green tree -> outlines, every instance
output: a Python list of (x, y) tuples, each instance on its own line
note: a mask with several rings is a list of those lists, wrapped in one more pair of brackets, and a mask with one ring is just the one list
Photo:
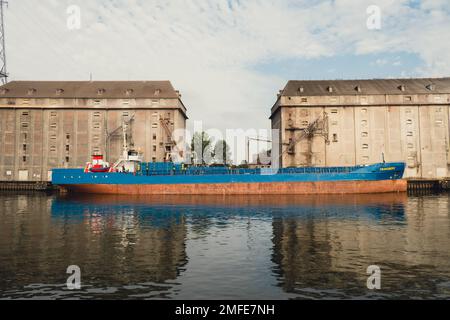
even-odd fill
[(229, 146), (225, 140), (220, 140), (215, 144), (214, 151), (214, 159), (216, 164), (219, 164), (228, 165), (232, 163), (231, 155), (231, 151)]
[(195, 132), (192, 139), (191, 144), (191, 151), (194, 157), (194, 164), (208, 164), (211, 162), (212, 154), (212, 140), (206, 132)]

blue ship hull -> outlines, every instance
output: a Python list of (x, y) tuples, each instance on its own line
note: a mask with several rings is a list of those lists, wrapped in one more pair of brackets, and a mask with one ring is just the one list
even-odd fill
[(184, 171), (178, 167), (159, 172), (157, 171), (141, 170), (136, 173), (86, 173), (81, 169), (54, 169), (52, 175), (52, 184), (60, 186), (70, 191), (94, 193), (127, 194), (270, 194), (283, 193), (302, 194), (396, 192), (406, 191), (406, 182), (402, 180), (405, 168), (405, 163), (381, 163), (367, 166), (323, 168), (298, 168), (274, 170), (255, 169), (237, 170), (231, 170), (223, 168), (194, 167)]

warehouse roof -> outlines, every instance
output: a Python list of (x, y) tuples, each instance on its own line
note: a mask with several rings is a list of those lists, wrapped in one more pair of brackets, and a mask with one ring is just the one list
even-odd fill
[(155, 98), (160, 99), (162, 98), (175, 99), (180, 97), (178, 92), (174, 89), (170, 81), (13, 81), (0, 87), (0, 97), (9, 98)]
[(422, 79), (383, 79), (361, 80), (292, 80), (288, 82), (284, 89), (280, 92), (282, 96), (305, 96), (340, 95), (375, 95), (380, 94), (384, 95), (407, 94), (431, 94), (450, 93), (450, 78), (424, 78)]

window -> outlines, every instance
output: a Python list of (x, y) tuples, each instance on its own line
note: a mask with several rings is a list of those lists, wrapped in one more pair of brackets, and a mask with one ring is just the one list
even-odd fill
[(157, 140), (157, 135), (155, 134), (153, 134), (153, 140)]
[(153, 123), (152, 126), (152, 128), (158, 128), (158, 124), (157, 123)]
[(155, 145), (153, 145), (153, 152), (156, 152), (157, 150), (157, 146)]
[(338, 121), (332, 121), (331, 124), (333, 126), (337, 126), (338, 125)]
[(414, 122), (413, 121), (412, 119), (407, 119), (407, 122), (405, 122), (409, 125), (410, 125)]
[(28, 128), (29, 126), (29, 124), (24, 122), (24, 123), (21, 124), (22, 128)]
[(155, 164), (156, 160), (156, 157), (153, 157), (152, 159), (152, 163), (153, 161)]
[(52, 117), (56, 117), (57, 116), (57, 112), (51, 112), (50, 115)]
[(411, 136), (413, 136), (413, 132), (412, 131), (408, 131), (410, 132), (407, 132), (407, 136), (413, 137)]
[(361, 113), (364, 114), (365, 114), (369, 111), (368, 110), (367, 108), (363, 108), (362, 110), (361, 108)]
[(70, 157), (66, 156), (65, 158), (65, 162), (68, 163), (69, 163), (70, 159)]
[(26, 162), (27, 158), (26, 156), (23, 156), (22, 159), (23, 162)]
[(98, 122), (94, 122), (93, 127), (95, 129), (100, 129), (100, 123)]
[(123, 112), (122, 116), (124, 117), (128, 117), (129, 116), (129, 112)]
[(66, 134), (66, 139), (69, 140), (70, 140), (70, 134)]
[(130, 101), (129, 99), (123, 99), (122, 101), (123, 105), (129, 105)]
[(22, 111), (22, 116), (29, 116), (29, 112), (25, 112), (27, 111), (23, 112)]
[(362, 147), (362, 149), (369, 149), (369, 145), (367, 144), (363, 144)]
[(368, 132), (362, 132), (361, 135), (363, 137), (368, 137), (369, 136)]
[(101, 114), (100, 112), (94, 112), (94, 117), (98, 118), (102, 115)]
[(101, 104), (101, 100), (96, 99), (95, 101), (94, 99), (94, 105), (100, 105)]
[(412, 97), (410, 96), (405, 96), (404, 99), (405, 102), (411, 102), (412, 101)]
[(333, 142), (338, 142), (338, 135), (337, 134), (333, 134)]
[(407, 110), (406, 108), (406, 113), (412, 113), (412, 110), (408, 108)]
[(301, 98), (301, 102), (303, 103), (307, 103), (308, 101), (308, 99), (306, 98)]
[(362, 120), (361, 123), (362, 126), (365, 127), (366, 127), (368, 123), (367, 120)]
[(415, 146), (411, 143), (408, 143), (407, 148), (409, 149), (413, 149), (414, 147)]
[(333, 114), (337, 114), (338, 112), (338, 110), (336, 109), (332, 109), (331, 112)]
[(50, 128), (53, 129), (57, 129), (57, 124), (55, 123), (51, 123)]
[(301, 123), (303, 127), (307, 127), (309, 124), (309, 122), (307, 121), (302, 121)]
[(66, 151), (70, 151), (70, 145), (66, 145)]
[(50, 151), (52, 152), (56, 152), (56, 146), (50, 146)]
[(27, 145), (25, 144), (23, 144), (23, 151), (27, 151)]
[(436, 125), (436, 126), (440, 127), (443, 126), (443, 120), (441, 119), (439, 119), (435, 121)]

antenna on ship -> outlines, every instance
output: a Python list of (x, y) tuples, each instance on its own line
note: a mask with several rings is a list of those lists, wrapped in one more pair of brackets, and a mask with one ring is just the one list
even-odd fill
[(0, 0), (0, 62), (1, 66), (0, 73), (1, 82), (3, 85), (7, 83), (9, 81), (7, 80), (8, 76), (6, 64), (6, 48), (5, 41), (4, 20), (4, 11), (3, 11), (5, 3), (7, 6), (8, 2), (6, 1)]

